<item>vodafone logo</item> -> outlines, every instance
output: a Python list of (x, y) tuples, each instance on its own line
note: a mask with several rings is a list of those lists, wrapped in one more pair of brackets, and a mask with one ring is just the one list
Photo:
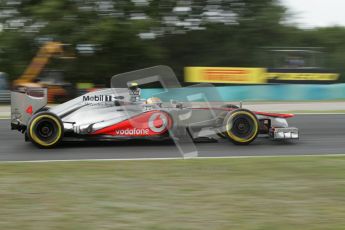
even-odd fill
[(135, 129), (137, 128), (132, 129), (126, 128), (128, 129), (123, 129), (117, 130), (115, 131), (116, 135), (127, 135), (125, 136), (131, 135), (135, 136), (142, 135), (146, 135), (150, 132), (149, 131), (148, 129)]
[(168, 124), (168, 120), (167, 115), (166, 115), (163, 113), (153, 113), (149, 119), (148, 125), (151, 131), (159, 133), (161, 132), (167, 128)]

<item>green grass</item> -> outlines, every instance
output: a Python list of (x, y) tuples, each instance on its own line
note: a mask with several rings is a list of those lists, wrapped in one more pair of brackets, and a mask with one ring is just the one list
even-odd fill
[(0, 229), (31, 229), (36, 230), (57, 229), (61, 230), (68, 229), (148, 229), (152, 230), (165, 229), (225, 229), (246, 229), (269, 230), (301, 229), (306, 230), (344, 229), (345, 223), (345, 157), (285, 157), (281, 158), (217, 159), (199, 160), (145, 161), (87, 162), (29, 163), (0, 164)]

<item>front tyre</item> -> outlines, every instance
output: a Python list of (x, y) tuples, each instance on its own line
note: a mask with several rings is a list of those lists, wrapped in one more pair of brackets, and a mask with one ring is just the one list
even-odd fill
[(31, 118), (28, 124), (27, 134), (30, 141), (40, 148), (51, 148), (55, 146), (60, 142), (63, 137), (63, 125), (59, 117), (52, 113), (45, 111), (36, 114)]
[(255, 140), (259, 132), (259, 123), (255, 114), (248, 110), (242, 109), (237, 109), (228, 114), (224, 120), (225, 124), (226, 134), (230, 141), (237, 145), (247, 145), (251, 143), (251, 142)]

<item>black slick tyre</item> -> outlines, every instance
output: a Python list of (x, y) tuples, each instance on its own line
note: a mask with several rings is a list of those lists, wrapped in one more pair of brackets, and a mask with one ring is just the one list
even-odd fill
[(31, 118), (28, 124), (27, 129), (27, 135), (29, 140), (33, 143), (40, 148), (51, 148), (57, 145), (62, 140), (64, 128), (61, 119), (53, 113), (47, 111), (43, 111), (36, 114)]
[(255, 114), (248, 110), (242, 109), (238, 109), (231, 112), (226, 116), (224, 120), (224, 124), (226, 132), (224, 133), (231, 142), (237, 145), (247, 145), (254, 141), (259, 133), (259, 123), (257, 118)]

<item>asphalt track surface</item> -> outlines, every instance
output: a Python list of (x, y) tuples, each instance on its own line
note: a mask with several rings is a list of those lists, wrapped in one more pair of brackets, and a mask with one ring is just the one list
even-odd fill
[[(222, 140), (217, 143), (197, 143), (195, 144), (199, 157), (217, 157), (240, 156), (264, 156), (287, 155), (339, 154), (345, 154), (345, 115), (340, 114), (338, 115), (298, 115), (294, 118), (288, 120), (290, 125), (300, 128), (300, 140), (291, 142), (283, 142), (273, 141), (263, 138), (259, 138), (248, 146), (235, 146), (226, 140)], [(161, 158), (182, 157), (179, 151), (172, 141), (158, 142), (144, 141), (88, 142), (72, 142), (64, 143), (60, 146), (54, 149), (38, 149), (29, 142), (24, 142), (24, 138), (22, 134), (17, 131), (11, 131), (10, 128), (9, 120), (0, 120), (0, 161), (25, 161), (48, 160), (65, 160), (88, 159), (117, 159), (140, 158)]]

